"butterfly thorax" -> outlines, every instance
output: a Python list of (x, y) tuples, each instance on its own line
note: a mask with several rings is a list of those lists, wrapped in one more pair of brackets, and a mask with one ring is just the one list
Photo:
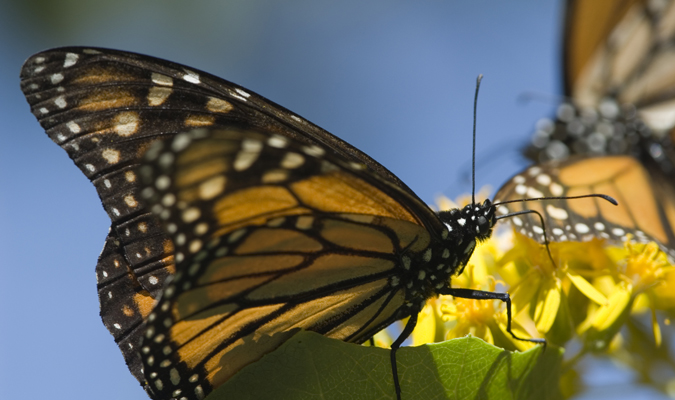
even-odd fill
[(457, 275), (461, 274), (468, 261), (472, 254), (476, 244), (488, 239), (492, 233), (492, 229), (496, 221), (495, 216), (495, 209), (488, 198), (481, 204), (471, 204), (467, 205), (461, 209), (454, 209), (447, 211), (443, 211), (438, 213), (439, 218), (445, 225), (448, 230), (448, 236), (447, 240), (453, 243), (458, 259), (453, 272)]
[(573, 155), (630, 155), (646, 163), (652, 163), (671, 177), (675, 172), (673, 168), (673, 160), (669, 160), (667, 148), (673, 147), (668, 135), (660, 135), (645, 124), (639, 117), (634, 106), (629, 104), (621, 106), (614, 97), (607, 97), (601, 101), (597, 108), (581, 107), (566, 101), (557, 108), (555, 121), (546, 118), (539, 121), (531, 143), (525, 151), (526, 156), (536, 162), (544, 162), (552, 160), (563, 160)]
[(439, 218), (444, 224), (446, 228), (441, 234), (441, 238), (432, 242), (424, 251), (416, 254), (406, 254), (405, 250), (401, 258), (401, 265), (405, 271), (400, 277), (395, 278), (393, 284), (405, 283), (407, 306), (411, 309), (420, 309), (428, 298), (436, 296), (441, 289), (449, 287), (451, 276), (461, 274), (470, 258), (477, 243), (490, 237), (495, 221), (495, 210), (490, 201), (486, 200), (483, 204), (470, 204), (461, 209), (454, 209), (437, 213)]

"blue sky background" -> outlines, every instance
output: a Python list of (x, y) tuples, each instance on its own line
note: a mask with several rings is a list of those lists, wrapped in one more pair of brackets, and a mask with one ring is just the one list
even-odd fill
[(29, 55), (50, 47), (73, 45), (101, 46), (139, 52), (186, 64), (233, 81), (282, 105), (362, 149), (396, 174), (429, 203), (441, 192), (453, 198), (468, 191), (471, 185), (460, 177), (470, 163), (473, 92), (477, 74), (484, 73), (478, 111), (478, 187), (489, 183), (494, 189), (525, 165), (516, 149), (526, 142), (538, 118), (550, 115), (555, 104), (542, 102), (518, 103), (517, 97), (528, 90), (551, 95), (560, 94), (559, 42), (562, 8), (558, 1), (448, 1), (344, 0), (337, 2), (309, 0), (165, 1), (0, 0), (0, 317), (0, 396), (4, 398), (129, 400), (148, 399), (127, 370), (119, 351), (99, 319), (94, 267), (110, 224), (90, 183), (71, 162), (64, 151), (49, 140), (31, 113), (18, 86), (20, 66)]

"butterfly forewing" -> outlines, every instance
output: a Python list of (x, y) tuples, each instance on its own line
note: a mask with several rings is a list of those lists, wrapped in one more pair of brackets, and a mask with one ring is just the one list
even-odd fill
[(198, 398), (224, 382), (240, 369), (274, 349), (300, 328), (348, 341), (361, 342), (411, 310), (405, 306), (409, 301), (401, 285), (409, 273), (402, 264), (402, 257), (420, 258), (429, 247), (431, 238), (418, 216), (422, 210), (408, 209), (396, 198), (405, 194), (400, 189), (366, 170), (364, 166), (333, 157), (317, 146), (307, 146), (279, 136), (231, 129), (197, 131), (151, 150), (148, 155), (155, 163), (142, 171), (150, 185), (143, 194), (151, 199), (153, 211), (166, 221), (167, 231), (174, 232), (179, 271), (150, 317), (142, 349), (145, 373), (156, 398), (163, 398), (178, 391), (189, 398)]
[(675, 26), (671, 23), (675, 15), (675, 9), (673, 1), (609, 0), (591, 2), (579, 1), (569, 1), (568, 8), (564, 50), (566, 87), (568, 92), (580, 106), (595, 107), (608, 95), (615, 95), (621, 104), (632, 104), (644, 112), (648, 107), (673, 100), (675, 81), (671, 66), (675, 49)]
[(564, 39), (564, 84), (566, 101), (558, 107), (555, 120), (540, 124), (525, 155), (535, 161), (562, 160), (571, 155), (630, 155), (636, 157), (652, 172), (660, 172), (675, 180), (675, 149), (673, 145), (673, 128), (675, 124), (675, 74), (671, 67), (675, 54), (675, 26), (671, 21), (675, 19), (675, 3), (671, 1), (615, 0), (595, 1), (568, 1)]

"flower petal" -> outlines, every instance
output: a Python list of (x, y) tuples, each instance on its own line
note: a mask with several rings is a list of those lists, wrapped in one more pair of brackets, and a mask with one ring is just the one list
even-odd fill
[(581, 276), (570, 271), (568, 271), (567, 276), (577, 289), (581, 292), (592, 301), (601, 306), (606, 306), (608, 302), (607, 298), (585, 279)]

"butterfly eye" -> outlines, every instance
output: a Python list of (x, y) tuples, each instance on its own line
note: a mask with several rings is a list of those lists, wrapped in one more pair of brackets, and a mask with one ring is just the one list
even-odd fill
[(480, 235), (484, 235), (488, 233), (490, 229), (490, 225), (487, 219), (483, 216), (479, 216), (478, 219), (478, 226)]

